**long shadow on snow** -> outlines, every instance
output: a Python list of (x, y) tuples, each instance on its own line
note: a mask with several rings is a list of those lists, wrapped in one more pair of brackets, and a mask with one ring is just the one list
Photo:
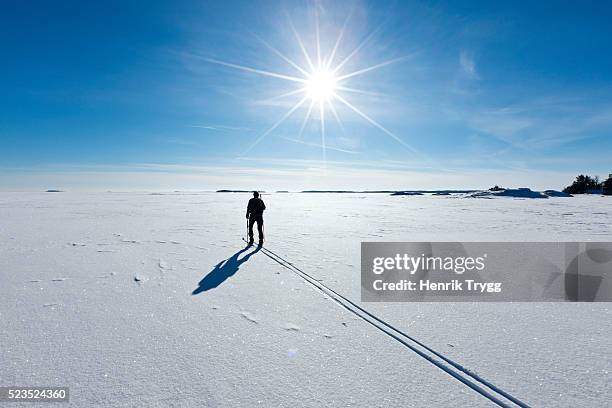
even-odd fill
[(217, 287), (230, 277), (234, 275), (242, 264), (248, 261), (251, 256), (260, 250), (259, 246), (254, 250), (248, 253), (239, 260), (239, 256), (248, 250), (249, 246), (237, 252), (229, 258), (220, 262), (199, 282), (199, 286), (192, 292), (192, 295), (196, 295), (202, 292), (204, 292)]

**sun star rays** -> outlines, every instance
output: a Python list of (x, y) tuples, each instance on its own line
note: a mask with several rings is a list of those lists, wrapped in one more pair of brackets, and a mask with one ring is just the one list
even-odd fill
[[(247, 154), (302, 106), (308, 106), (295, 140), (301, 140), (306, 127), (311, 119), (317, 120), (320, 130), (322, 157), (326, 162), (326, 110), (329, 110), (344, 135), (345, 128), (335, 105), (339, 103), (413, 153), (417, 153), (415, 149), (353, 104), (341, 92), (354, 93), (381, 97), (381, 94), (359, 89), (349, 85), (350, 79), (373, 71), (405, 59), (406, 57), (395, 58), (349, 72), (342, 72), (344, 68), (375, 35), (379, 31), (379, 27), (369, 34), (345, 57), (334, 65), (334, 61), (337, 57), (350, 19), (351, 12), (346, 18), (338, 34), (328, 55), (324, 56), (321, 47), (321, 33), (319, 21), (319, 11), (315, 10), (315, 30), (314, 59), (307, 50), (302, 38), (289, 18), (289, 24), (297, 45), (303, 56), (306, 66), (301, 65), (258, 36), (254, 35), (264, 46), (281, 59), (290, 67), (296, 71), (295, 75), (276, 72), (206, 57), (208, 62), (254, 74), (291, 82), (298, 86), (294, 89), (266, 99), (270, 101), (298, 96), (299, 100), (294, 104), (270, 127), (255, 139), (242, 155)], [(312, 116), (315, 107), (319, 110), (318, 115)]]

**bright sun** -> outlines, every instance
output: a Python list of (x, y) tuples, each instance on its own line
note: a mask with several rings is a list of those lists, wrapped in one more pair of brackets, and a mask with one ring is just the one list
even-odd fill
[(311, 118), (320, 121), (321, 139), (321, 145), (324, 162), (326, 158), (326, 117), (331, 116), (324, 113), (328, 110), (336, 120), (342, 132), (344, 132), (344, 126), (335, 106), (340, 104), (352, 111), (411, 151), (416, 151), (396, 135), (384, 127), (350, 102), (347, 94), (352, 93), (366, 95), (372, 93), (349, 86), (351, 78), (365, 74), (401, 60), (406, 57), (401, 57), (385, 61), (371, 66), (347, 73), (342, 70), (374, 34), (369, 35), (355, 48), (342, 59), (339, 58), (340, 46), (350, 15), (346, 17), (344, 24), (335, 42), (328, 42), (334, 46), (326, 55), (321, 55), (321, 43), (319, 27), (319, 15), (315, 12), (315, 35), (316, 41), (311, 48), (316, 48), (316, 58), (312, 58), (300, 36), (291, 22), (289, 22), (295, 36), (296, 44), (303, 54), (303, 64), (299, 64), (285, 55), (261, 38), (257, 37), (270, 50), (295, 69), (295, 74), (275, 72), (209, 58), (204, 59), (209, 62), (260, 75), (292, 82), (298, 84), (296, 88), (282, 94), (275, 96), (269, 99), (280, 99), (299, 95), (298, 101), (284, 113), (281, 118), (264, 132), (258, 136), (243, 154), (247, 153), (296, 111), (299, 107), (306, 106), (306, 114), (299, 129), (296, 133), (296, 139), (300, 140), (308, 122)]
[(311, 74), (307, 80), (305, 88), (308, 96), (312, 101), (319, 102), (329, 101), (335, 94), (337, 83), (336, 85), (337, 80), (333, 72), (324, 69), (320, 69)]

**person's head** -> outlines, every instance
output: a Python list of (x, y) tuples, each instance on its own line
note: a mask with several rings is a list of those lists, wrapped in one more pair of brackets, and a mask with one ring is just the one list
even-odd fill
[(258, 198), (259, 197), (259, 193), (257, 191), (253, 191), (253, 196), (254, 198)]

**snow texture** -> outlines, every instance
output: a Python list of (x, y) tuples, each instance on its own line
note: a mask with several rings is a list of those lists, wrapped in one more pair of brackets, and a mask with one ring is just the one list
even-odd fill
[(548, 195), (540, 192), (533, 191), (528, 188), (520, 188), (516, 189), (504, 189), (497, 191), (487, 191), (477, 192), (471, 195), (473, 197), (503, 197), (526, 198), (548, 198)]
[[(257, 247), (244, 248), (246, 194), (202, 193), (56, 193), (0, 193), (0, 322), (0, 385), (70, 386), (70, 406), (123, 407), (205, 406), (210, 407), (399, 407), (492, 406), (491, 402), (345, 309)], [(584, 195), (570, 199), (528, 200), (494, 196), (484, 201), (457, 195), (391, 196), (387, 194), (333, 194), (286, 193), (264, 195), (266, 247), (367, 310), (533, 406), (568, 407), (610, 407), (612, 311), (607, 303), (360, 303), (360, 241), (567, 241), (612, 239), (612, 198)]]

